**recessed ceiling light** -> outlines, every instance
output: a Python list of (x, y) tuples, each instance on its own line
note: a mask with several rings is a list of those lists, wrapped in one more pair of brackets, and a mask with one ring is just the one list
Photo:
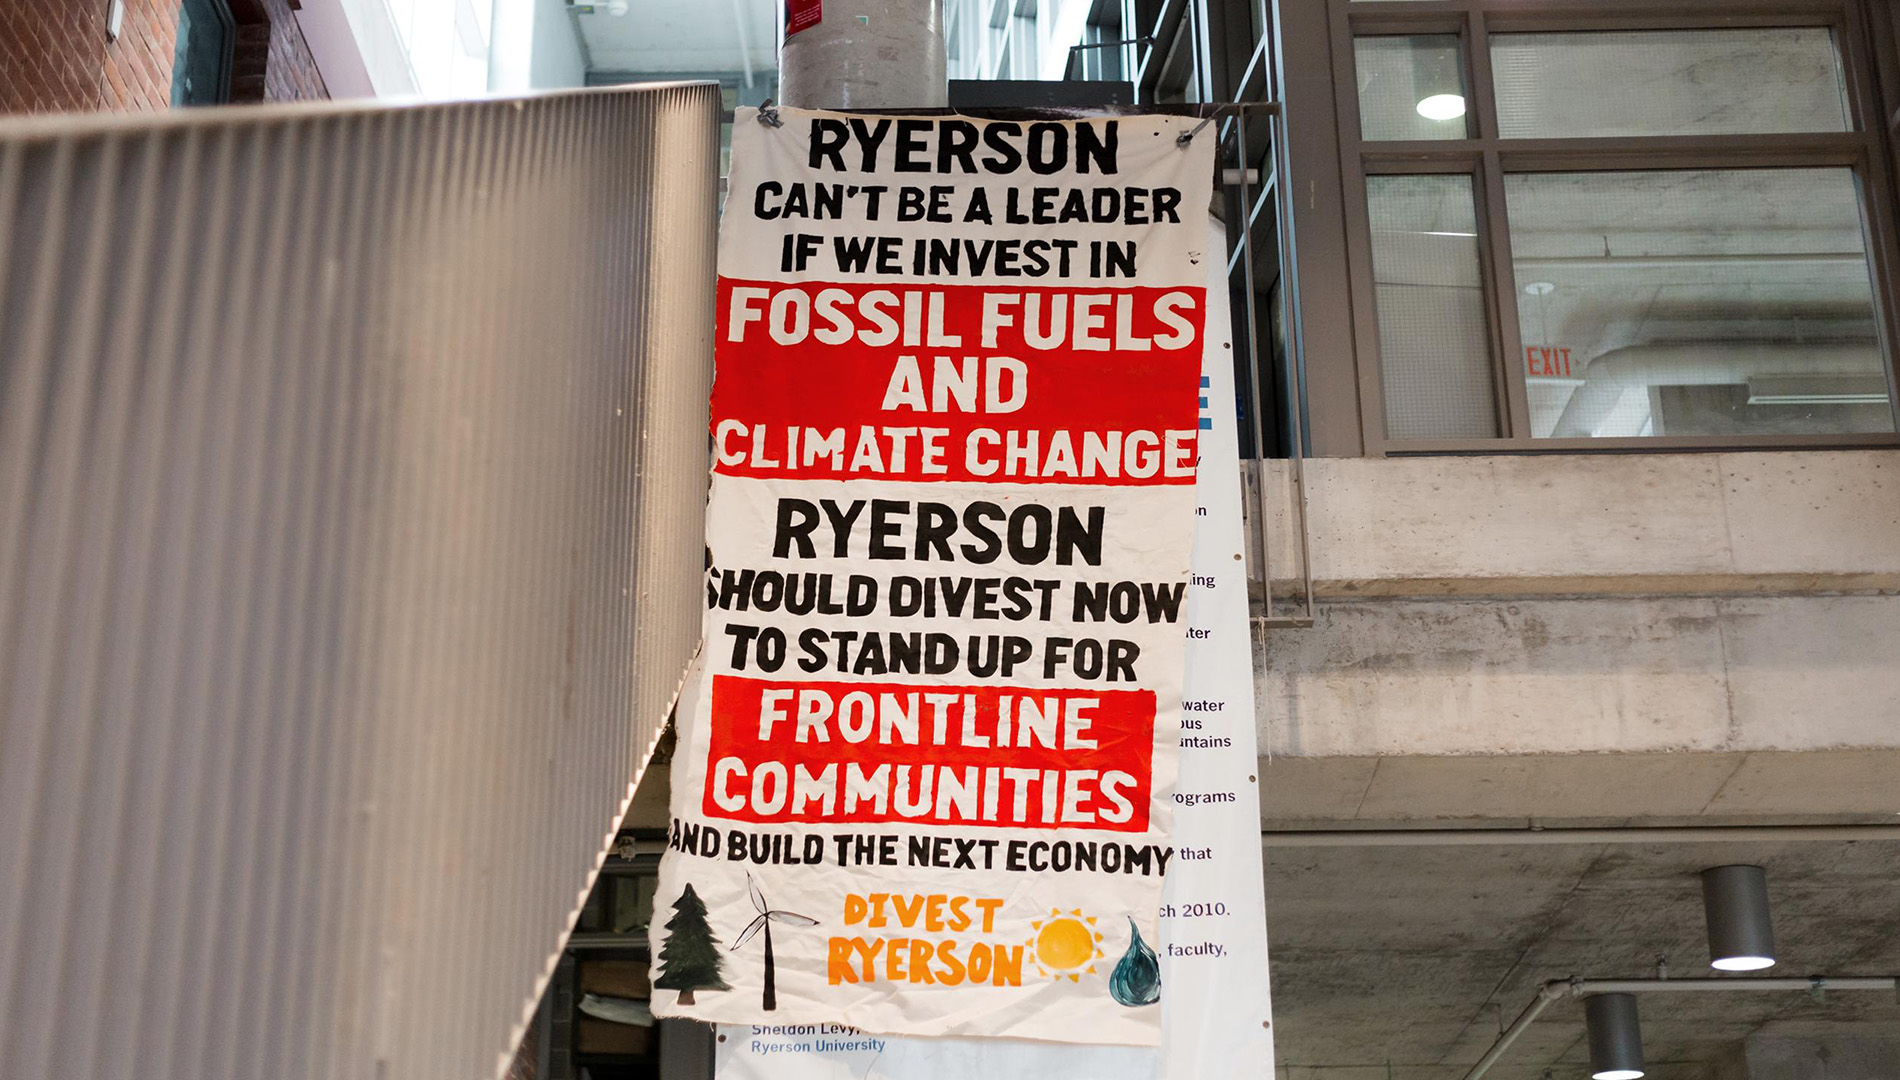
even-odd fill
[(1523, 289), (1527, 294), (1535, 296), (1544, 296), (1554, 291), (1555, 287), (1553, 283), (1540, 281), (1526, 284)]
[(1418, 113), (1425, 118), (1437, 121), (1456, 119), (1466, 114), (1466, 103), (1463, 96), (1456, 94), (1435, 94), (1420, 100), (1416, 107)]

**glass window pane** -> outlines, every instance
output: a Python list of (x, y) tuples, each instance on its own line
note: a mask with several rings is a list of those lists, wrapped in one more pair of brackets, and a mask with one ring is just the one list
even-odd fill
[(1889, 383), (1878, 337), (1855, 178), (1844, 168), (1521, 174), (1506, 176), (1506, 195), (1533, 437), (1583, 437), (1892, 432)]
[(1360, 36), (1354, 41), (1362, 139), (1373, 140), (1461, 139), (1467, 137), (1466, 100), (1458, 35)]
[(1499, 434), (1481, 278), (1472, 180), (1468, 175), (1368, 176), (1367, 183), (1386, 431), (1392, 439), (1492, 438)]
[(1849, 121), (1840, 62), (1830, 31), (1825, 28), (1736, 29), (1498, 34), (1490, 38), (1500, 131), (1505, 138), (1731, 134), (1845, 131)]

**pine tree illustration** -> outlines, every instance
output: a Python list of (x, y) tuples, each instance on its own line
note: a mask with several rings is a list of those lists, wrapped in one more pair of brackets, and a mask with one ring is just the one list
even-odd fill
[(683, 1005), (695, 1004), (695, 990), (729, 990), (730, 986), (722, 978), (720, 953), (717, 942), (706, 919), (707, 909), (689, 882), (673, 906), (676, 914), (664, 925), (669, 934), (659, 956), (662, 972), (654, 987), (679, 991), (678, 1003)]

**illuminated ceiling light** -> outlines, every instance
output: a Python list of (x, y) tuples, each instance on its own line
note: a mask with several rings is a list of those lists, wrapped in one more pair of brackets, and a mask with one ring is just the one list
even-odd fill
[(1466, 111), (1466, 102), (1461, 94), (1441, 93), (1425, 97), (1417, 103), (1416, 110), (1422, 116), (1433, 121), (1446, 121), (1464, 116)]
[(1704, 870), (1701, 874), (1711, 963), (1714, 968), (1727, 971), (1753, 971), (1773, 966), (1775, 962), (1773, 934), (1764, 869), (1751, 865), (1729, 865)]
[(1523, 289), (1527, 294), (1535, 296), (1546, 296), (1555, 290), (1555, 284), (1548, 282), (1539, 281), (1526, 284)]
[(1632, 993), (1593, 994), (1585, 999), (1592, 1080), (1638, 1080), (1646, 1074), (1636, 998)]

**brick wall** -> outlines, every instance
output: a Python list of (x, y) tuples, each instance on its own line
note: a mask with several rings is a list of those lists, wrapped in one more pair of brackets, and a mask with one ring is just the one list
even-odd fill
[(290, 0), (227, 0), (238, 25), (235, 54), (232, 100), (238, 102), (305, 100), (328, 97), (324, 84), (292, 13)]
[[(108, 0), (0, 0), (0, 113), (97, 110), (149, 111), (169, 107), (179, 0), (127, 0), (118, 40), (106, 40)], [(295, 20), (291, 0), (228, 0), (238, 25), (232, 97), (235, 102), (307, 100), (328, 97), (323, 81)]]
[(0, 112), (19, 112), (97, 108), (105, 49), (104, 4), (95, 10), (83, 0), (0, 0)]
[[(169, 107), (179, 7), (175, 0), (127, 0), (119, 37), (105, 46), (101, 98), (88, 107), (120, 111), (153, 111)], [(97, 10), (99, 35), (104, 37), (104, 9), (109, 5), (91, 0), (63, 0), (68, 4)]]
[(321, 75), (291, 11), (291, 0), (262, 0), (270, 26), (267, 69), (264, 100), (271, 101), (314, 100), (330, 97)]

